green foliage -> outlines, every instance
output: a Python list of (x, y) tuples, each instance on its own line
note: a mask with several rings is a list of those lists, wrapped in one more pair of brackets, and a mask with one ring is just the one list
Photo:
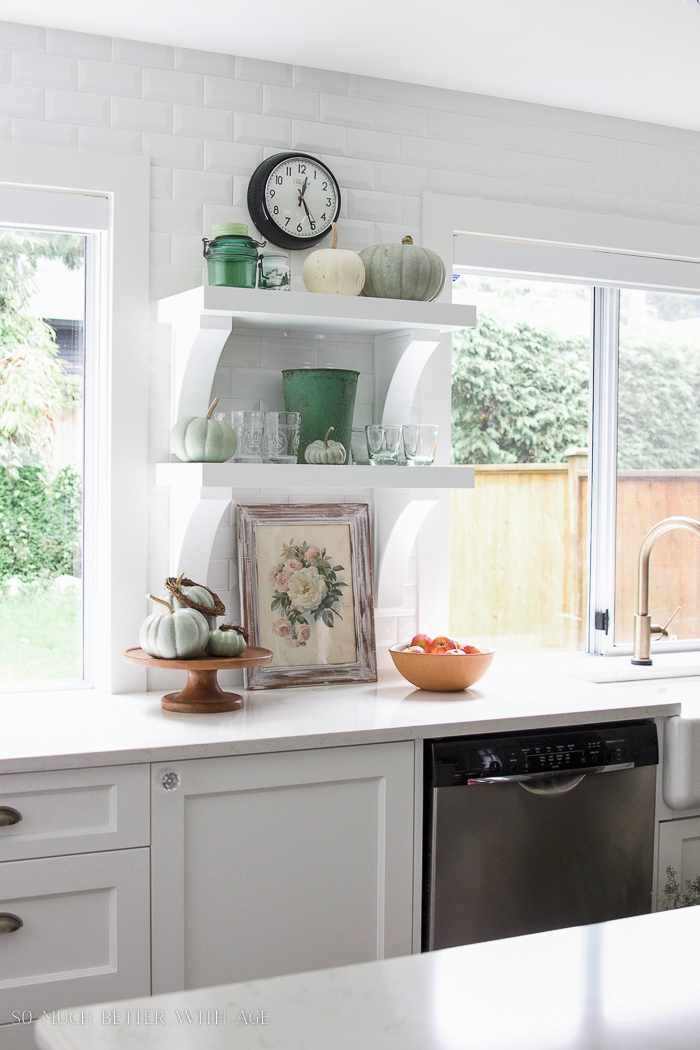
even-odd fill
[(475, 328), (455, 332), (453, 340), (452, 413), (452, 442), (454, 463), (528, 463), (561, 461), (568, 446), (588, 444), (588, 346), (584, 340), (561, 340), (552, 331), (534, 329), (525, 323), (503, 328), (491, 317), (483, 315)]
[(43, 467), (25, 466), (17, 468), (0, 467), (0, 584), (15, 576), (25, 583), (52, 578), (64, 574), (80, 576), (82, 499), (80, 477), (71, 467), (64, 467), (52, 480)]
[(65, 375), (57, 357), (58, 351), (53, 330), (33, 312), (31, 304), (38, 261), (43, 258), (61, 258), (71, 269), (80, 264), (82, 257), (81, 238), (67, 236), (42, 236), (28, 231), (0, 231), (0, 442), (3, 446), (3, 458), (10, 463), (27, 462), (42, 456), (53, 434), (53, 416), (65, 405), (73, 403), (75, 395), (72, 380)]
[(686, 880), (686, 891), (682, 892), (675, 869), (670, 864), (666, 869), (667, 879), (661, 900), (663, 910), (670, 910), (700, 905), (700, 875), (693, 880)]

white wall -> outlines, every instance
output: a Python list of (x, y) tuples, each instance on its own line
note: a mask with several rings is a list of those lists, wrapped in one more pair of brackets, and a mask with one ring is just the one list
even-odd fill
[[(201, 239), (215, 221), (249, 221), (244, 203), (249, 174), (263, 158), (288, 147), (312, 152), (328, 162), (338, 176), (343, 196), (341, 244), (355, 249), (408, 234), (420, 239), (420, 193), (426, 191), (700, 226), (700, 136), (698, 132), (484, 96), (277, 63), (0, 22), (0, 140), (149, 156), (152, 164), (151, 285), (153, 299), (202, 283)], [(232, 370), (232, 357), (226, 350), (213, 388), (228, 408), (254, 408), (262, 397), (271, 409), (282, 407), (279, 371), (283, 364), (356, 362), (363, 373), (362, 391), (372, 390), (367, 344), (344, 347), (334, 340), (289, 343), (248, 334), (245, 343), (245, 370)], [(168, 457), (169, 408), (169, 332), (153, 322), (150, 358), (150, 461)], [(158, 589), (166, 571), (168, 495), (152, 487), (150, 505), (149, 587)], [(209, 582), (236, 611), (231, 520), (217, 537)], [(372, 409), (366, 392), (361, 392), (361, 423)]]

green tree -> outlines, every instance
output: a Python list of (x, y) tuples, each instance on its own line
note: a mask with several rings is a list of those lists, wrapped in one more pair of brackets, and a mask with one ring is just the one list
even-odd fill
[(549, 330), (537, 330), (526, 324), (503, 327), (492, 317), (482, 315), (476, 328), (456, 331), (453, 338), (452, 397), (452, 454), (454, 463), (529, 463), (562, 461), (567, 446), (588, 444), (588, 345), (584, 339), (563, 340)]

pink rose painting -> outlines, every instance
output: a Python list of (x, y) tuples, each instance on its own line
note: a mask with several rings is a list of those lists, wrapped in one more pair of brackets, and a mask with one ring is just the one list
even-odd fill
[(332, 563), (325, 548), (309, 547), (306, 542), (295, 544), (293, 537), (288, 544), (282, 544), (281, 559), (271, 570), (267, 578), (274, 589), (270, 608), (283, 614), (272, 625), (273, 632), (286, 640), (288, 645), (294, 648), (305, 647), (311, 636), (312, 629), (322, 624), (333, 629), (336, 618), (342, 619), (339, 609), (347, 583), (339, 580), (338, 573), (344, 571), (344, 566)]

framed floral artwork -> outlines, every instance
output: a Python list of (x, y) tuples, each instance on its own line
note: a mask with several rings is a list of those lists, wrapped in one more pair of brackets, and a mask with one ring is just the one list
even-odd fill
[(279, 504), (270, 506), (238, 506), (238, 561), (244, 623), (252, 645), (268, 648), (275, 654), (270, 664), (245, 670), (245, 687), (254, 689), (298, 685), (377, 680), (376, 666), (368, 506), (364, 504), (300, 505)]

